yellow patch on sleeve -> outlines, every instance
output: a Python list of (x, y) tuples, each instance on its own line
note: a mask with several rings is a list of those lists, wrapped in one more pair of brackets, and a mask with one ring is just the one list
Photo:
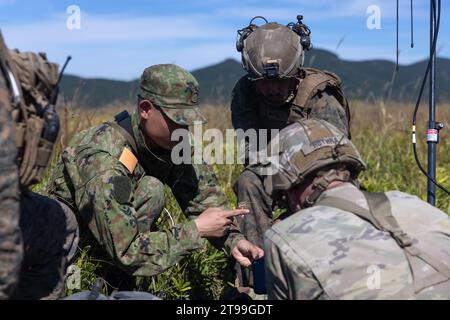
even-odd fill
[(131, 172), (129, 173), (133, 173), (134, 169), (135, 169), (138, 162), (138, 160), (132, 152), (132, 151), (125, 147), (123, 150), (119, 159), (119, 163), (120, 162)]

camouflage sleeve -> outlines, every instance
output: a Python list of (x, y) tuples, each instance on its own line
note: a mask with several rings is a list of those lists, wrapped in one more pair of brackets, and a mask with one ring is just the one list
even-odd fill
[(139, 232), (135, 209), (131, 204), (133, 196), (131, 181), (124, 166), (115, 158), (104, 152), (99, 152), (77, 159), (81, 180), (82, 190), (76, 190), (76, 203), (82, 219), (98, 242), (121, 268), (130, 274), (138, 276), (149, 276), (158, 274), (175, 264), (194, 250), (203, 247), (203, 240), (199, 235), (195, 222), (191, 221), (176, 226), (168, 230), (151, 232), (149, 231)]
[(307, 106), (311, 111), (309, 116), (313, 118), (317, 118), (325, 120), (333, 124), (344, 133), (349, 134), (349, 120), (346, 113), (345, 109), (337, 99), (329, 92), (326, 90), (316, 94), (310, 101)]
[(19, 270), (22, 259), (22, 254), (21, 235), (19, 227), (19, 209), (18, 170), (16, 163), (16, 148), (14, 138), (13, 123), (11, 117), (9, 105), (10, 100), (3, 74), (0, 69), (0, 206), (1, 210), (0, 217), (0, 300), (8, 297), (17, 280)]
[[(191, 219), (195, 218), (208, 208), (213, 207), (218, 207), (226, 209), (230, 209), (229, 203), (224, 191), (220, 185), (218, 179), (211, 166), (204, 164), (180, 165), (172, 174), (168, 182), (171, 189), (181, 208), (187, 215)], [(210, 241), (217, 247), (224, 247), (230, 253), (238, 241), (244, 238), (237, 228), (233, 227), (226, 238)]]
[(236, 84), (232, 92), (231, 110), (232, 124), (235, 129), (241, 129), (245, 130), (253, 128), (258, 130), (257, 125), (255, 119), (255, 112), (258, 110), (254, 110), (253, 104), (250, 103), (251, 97), (249, 97), (250, 92), (249, 87), (249, 82), (246, 77), (242, 77)]
[[(255, 97), (251, 97), (253, 90), (252, 90), (250, 81), (244, 76), (238, 81), (233, 89), (232, 93), (231, 110), (232, 124), (235, 130), (241, 129), (244, 131), (251, 129), (259, 130), (259, 125), (256, 117), (258, 111), (255, 105)], [(243, 154), (238, 156), (244, 156), (242, 159), (246, 167), (250, 162), (249, 158), (250, 150), (258, 150), (259, 146), (258, 142), (254, 145), (251, 144), (248, 138), (244, 138), (245, 140), (238, 142), (244, 145)]]
[(272, 229), (266, 230), (264, 241), (265, 264), (266, 272), (266, 287), (269, 300), (310, 300), (320, 298), (323, 291), (322, 290), (320, 284), (314, 277), (305, 261), (294, 252), (289, 250), (289, 244), (285, 242), (281, 236)]

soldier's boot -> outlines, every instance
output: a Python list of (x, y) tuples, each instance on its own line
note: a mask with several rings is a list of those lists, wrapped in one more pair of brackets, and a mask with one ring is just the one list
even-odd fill
[(23, 192), (21, 200), (21, 207), (20, 226), (23, 234), (24, 252), (24, 257), (17, 286), (11, 299), (59, 299), (63, 294), (66, 268), (75, 254), (78, 243), (78, 226), (75, 215), (66, 205), (38, 194), (30, 192)]
[[(241, 231), (248, 240), (263, 249), (263, 236), (265, 231), (271, 227), (272, 223), (272, 199), (265, 189), (263, 183), (262, 178), (248, 169), (243, 171), (236, 182), (233, 187), (237, 197), (238, 205), (246, 207), (250, 212), (238, 219), (239, 227)], [(253, 287), (253, 278), (251, 270), (242, 268), (236, 263), (235, 269), (238, 281), (241, 287), (238, 291), (247, 291), (249, 287)]]

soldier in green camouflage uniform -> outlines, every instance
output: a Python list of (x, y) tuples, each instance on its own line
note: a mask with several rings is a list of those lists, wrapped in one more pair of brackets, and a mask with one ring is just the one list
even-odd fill
[(75, 217), (68, 207), (53, 200), (30, 191), (29, 187), (41, 179), (51, 156), (53, 143), (43, 138), (44, 120), (42, 114), (36, 111), (47, 106), (51, 94), (56, 85), (57, 65), (47, 61), (44, 54), (22, 53), (16, 51), (8, 51), (0, 32), (0, 48), (1, 62), (0, 85), (0, 168), (2, 172), (0, 182), (0, 206), (2, 210), (0, 217), (0, 299), (57, 299), (63, 294), (65, 270), (77, 247), (77, 225)]
[[(309, 29), (300, 21), (293, 27), (289, 28), (277, 23), (268, 23), (258, 27), (251, 25), (241, 33), (241, 38), (237, 46), (242, 55), (242, 63), (248, 74), (244, 76), (238, 81), (233, 89), (231, 107), (233, 127), (237, 130), (262, 129), (282, 129), (301, 118), (320, 118), (332, 123), (350, 137), (350, 117), (348, 103), (342, 90), (340, 77), (333, 73), (312, 68), (303, 68), (304, 51), (310, 49)], [(234, 189), (239, 202), (247, 204), (250, 211), (239, 223), (241, 231), (249, 240), (257, 245), (262, 246), (263, 240), (263, 233), (272, 225), (272, 212), (275, 205), (272, 198), (267, 194), (262, 186), (262, 178), (248, 166), (242, 173), (234, 185)], [(260, 146), (259, 141), (256, 145), (247, 144), (247, 149), (259, 150)], [(266, 133), (270, 141), (270, 130)]]
[(379, 193), (361, 192), (357, 186), (357, 176), (365, 166), (353, 144), (333, 125), (320, 120), (306, 119), (293, 124), (282, 130), (280, 136), (283, 152), (276, 166), (278, 170), (265, 178), (264, 183), (267, 192), (275, 196), (283, 194), (287, 197), (290, 209), (294, 214), (274, 225), (265, 233), (265, 252), (266, 282), (269, 299), (450, 299), (450, 218), (443, 212), (414, 196), (398, 191)]
[[(262, 250), (248, 243), (232, 224), (232, 216), (246, 214), (246, 210), (225, 211), (228, 207), (227, 199), (212, 169), (204, 164), (174, 164), (171, 157), (171, 150), (179, 141), (170, 141), (171, 133), (177, 129), (186, 129), (196, 121), (204, 121), (198, 110), (198, 83), (190, 73), (175, 65), (155, 65), (144, 70), (141, 78), (138, 107), (131, 115), (122, 113), (116, 116), (116, 122), (109, 122), (83, 131), (75, 136), (64, 151), (55, 171), (49, 191), (52, 196), (68, 205), (76, 212), (80, 226), (82, 241), (94, 247), (94, 255), (113, 261), (114, 267), (107, 272), (112, 275), (109, 280), (112, 285), (122, 290), (130, 289), (131, 284), (119, 281), (125, 279), (124, 273), (133, 276), (152, 276), (162, 272), (204, 245), (204, 238), (215, 239), (220, 238), (225, 246), (239, 262), (247, 266), (254, 257), (262, 255)], [(158, 230), (155, 224), (165, 205), (164, 185), (169, 186), (179, 205), (189, 218), (188, 222), (179, 224), (168, 230)]]
[(16, 157), (17, 151), (14, 139), (14, 127), (11, 115), (12, 108), (11, 103), (11, 92), (7, 82), (8, 72), (5, 64), (7, 51), (0, 32), (0, 58), (2, 63), (0, 65), (0, 206), (1, 210), (0, 219), (0, 299), (6, 299), (9, 295), (17, 282), (23, 251), (19, 226), (19, 183), (18, 170), (16, 162)]

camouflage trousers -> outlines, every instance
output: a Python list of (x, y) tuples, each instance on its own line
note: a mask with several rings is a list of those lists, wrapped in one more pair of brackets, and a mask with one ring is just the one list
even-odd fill
[(78, 242), (78, 226), (75, 216), (68, 206), (62, 203), (32, 192), (24, 192), (21, 197), (20, 225), (23, 241), (23, 259), (17, 285), (10, 299), (59, 299), (64, 292), (64, 284), (66, 267), (75, 254)]
[[(164, 184), (159, 180), (152, 176), (144, 176), (135, 187), (132, 198), (132, 205), (135, 211), (135, 217), (137, 222), (139, 233), (151, 231), (156, 231), (155, 223), (163, 211), (165, 204)], [(101, 265), (96, 270), (96, 274), (103, 279), (107, 286), (107, 292), (110, 294), (117, 291), (125, 291), (134, 290), (136, 285), (136, 278), (120, 269), (116, 265), (109, 263), (110, 257), (106, 256), (104, 250), (97, 245), (94, 245), (92, 255), (101, 260), (108, 262)], [(92, 245), (92, 241), (96, 241), (91, 239), (82, 243)], [(81, 236), (83, 240), (83, 232)]]
[(262, 179), (259, 175), (247, 169), (243, 171), (233, 186), (234, 191), (236, 194), (238, 203), (245, 203), (246, 208), (251, 211), (242, 218), (239, 218), (239, 226), (241, 231), (249, 241), (262, 248), (264, 244), (263, 237), (265, 231), (271, 227), (272, 223), (272, 211), (273, 201), (270, 195), (265, 191)]
[[(244, 204), (250, 212), (243, 217), (238, 219), (239, 227), (244, 236), (251, 242), (261, 248), (264, 246), (263, 236), (265, 231), (271, 227), (272, 223), (272, 213), (273, 201), (271, 197), (266, 191), (264, 187), (262, 177), (251, 171), (246, 168), (241, 174), (233, 187), (235, 193), (237, 197), (238, 204)], [(235, 269), (237, 273), (238, 281), (241, 286), (252, 286), (252, 275), (250, 270), (241, 268), (237, 263)]]

